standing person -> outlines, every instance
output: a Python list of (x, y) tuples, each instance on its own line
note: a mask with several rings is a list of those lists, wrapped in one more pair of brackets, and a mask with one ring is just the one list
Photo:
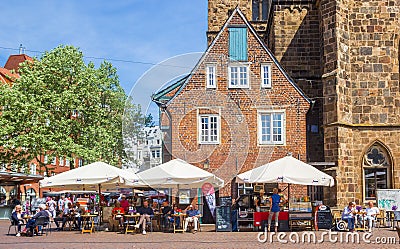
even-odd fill
[(231, 215), (232, 230), (233, 232), (237, 232), (238, 230), (238, 213), (239, 205), (236, 200), (235, 198), (232, 198)]
[(141, 224), (142, 225), (143, 235), (147, 234), (146, 233), (146, 222), (150, 222), (151, 218), (154, 214), (153, 210), (150, 206), (149, 208), (149, 204), (147, 200), (146, 199), (143, 203), (143, 207), (139, 208), (140, 219), (139, 220), (138, 224), (135, 225), (135, 228), (139, 228)]
[(136, 209), (140, 208), (142, 205), (142, 199), (137, 195), (139, 194), (135, 194), (135, 205)]
[(278, 228), (279, 225), (278, 220), (280, 209), (279, 205), (281, 200), (281, 196), (278, 194), (278, 190), (277, 188), (273, 188), (273, 195), (269, 198), (270, 204), (270, 211), (268, 219), (268, 231), (270, 231), (270, 228), (272, 220), (272, 216), (275, 215), (275, 232), (277, 232)]
[(120, 203), (121, 208), (123, 208), (126, 214), (127, 212), (128, 214), (129, 209), (129, 205), (130, 205), (128, 201), (127, 199), (126, 201), (126, 197), (127, 196), (123, 195), (122, 196)]
[(356, 205), (355, 202), (349, 202), (348, 206), (345, 207), (342, 214), (342, 219), (348, 222), (348, 228), (350, 232), (353, 232), (354, 230), (355, 219), (354, 215), (356, 211), (355, 208)]
[(366, 213), (365, 220), (369, 221), (368, 222), (368, 226), (369, 230), (370, 233), (372, 230), (372, 225), (373, 219), (374, 221), (376, 217), (379, 213), (380, 212), (378, 208), (376, 207), (374, 207), (374, 205), (372, 201), (369, 201), (368, 203), (368, 207), (366, 209)]
[(20, 236), (21, 230), (21, 226), (24, 224), (22, 214), (22, 209), (21, 205), (17, 205), (15, 206), (15, 210), (12, 214), (12, 221), (14, 225), (17, 225), (18, 231), (16, 235), (18, 237)]
[(63, 195), (61, 195), (57, 203), (58, 210), (59, 214), (63, 212), (64, 208), (64, 200), (65, 196)]
[(57, 203), (53, 200), (55, 199), (51, 197), (47, 197), (47, 200), (46, 205), (48, 206), (48, 210), (51, 214), (52, 218), (55, 218), (56, 216), (56, 209)]

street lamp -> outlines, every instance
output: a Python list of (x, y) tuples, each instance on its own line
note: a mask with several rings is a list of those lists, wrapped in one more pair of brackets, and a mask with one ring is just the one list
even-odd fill
[(209, 159), (206, 159), (203, 165), (204, 170), (205, 169), (208, 169), (209, 167)]

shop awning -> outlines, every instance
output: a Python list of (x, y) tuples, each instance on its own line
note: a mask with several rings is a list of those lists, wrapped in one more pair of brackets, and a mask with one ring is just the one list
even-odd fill
[(0, 184), (23, 184), (36, 183), (43, 179), (44, 179), (44, 177), (40, 175), (32, 175), (20, 173), (12, 172), (0, 172)]

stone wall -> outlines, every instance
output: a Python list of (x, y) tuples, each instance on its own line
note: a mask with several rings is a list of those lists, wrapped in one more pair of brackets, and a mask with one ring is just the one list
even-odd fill
[(322, 117), (323, 105), (323, 99), (321, 98), (323, 91), (321, 77), (322, 66), (321, 59), (321, 42), (319, 14), (319, 10), (314, 1), (298, 1), (294, 2), (286, 1), (274, 1), (271, 23), (268, 23), (269, 29), (269, 41), (266, 42), (285, 69), (307, 95), (316, 102), (307, 117), (308, 130), (307, 135), (307, 162), (324, 161), (323, 138), (323, 121)]
[(400, 103), (399, 92), (398, 34), (399, 30), (399, 10), (396, 1), (382, 1), (378, 0), (360, 1), (338, 0), (334, 1), (321, 1), (321, 11), (322, 21), (324, 52), (323, 56), (325, 68), (323, 77), (324, 91), (325, 160), (337, 162), (337, 193), (338, 205), (342, 207), (352, 200), (361, 203), (365, 200), (364, 191), (363, 157), (365, 152), (374, 141), (381, 141), (388, 149), (392, 157), (392, 187), (398, 187), (397, 180), (399, 169), (395, 162), (399, 160), (399, 152), (398, 147), (394, 142), (400, 139), (399, 107), (396, 103)]

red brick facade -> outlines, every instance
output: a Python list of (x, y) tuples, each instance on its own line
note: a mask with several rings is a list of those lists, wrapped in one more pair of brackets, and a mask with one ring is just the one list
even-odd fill
[[(237, 174), (280, 158), (291, 152), (296, 157), (305, 160), (306, 152), (306, 115), (310, 107), (310, 102), (307, 98), (288, 77), (276, 60), (261, 41), (245, 19), (240, 10), (236, 9), (208, 49), (184, 85), (171, 101), (165, 104), (161, 113), (161, 127), (170, 127), (164, 138), (166, 147), (174, 158), (180, 158), (204, 169), (205, 162), (208, 161), (209, 170), (225, 180), (226, 186), (221, 190), (220, 195), (231, 195), (230, 182)], [(249, 66), (249, 88), (229, 88), (228, 66), (233, 63), (229, 58), (229, 33), (228, 28), (232, 25), (243, 25), (247, 27), (247, 40), (248, 62), (242, 63)], [(280, 145), (259, 145), (259, 113), (277, 111), (284, 112), (284, 128), (285, 136), (284, 143)], [(199, 116), (203, 114), (216, 114), (219, 118), (219, 142), (215, 144), (200, 144), (199, 125)], [(261, 87), (261, 64), (272, 64), (272, 88)], [(216, 66), (216, 88), (206, 88), (206, 66), (211, 64)], [(301, 188), (304, 195), (307, 188)]]

